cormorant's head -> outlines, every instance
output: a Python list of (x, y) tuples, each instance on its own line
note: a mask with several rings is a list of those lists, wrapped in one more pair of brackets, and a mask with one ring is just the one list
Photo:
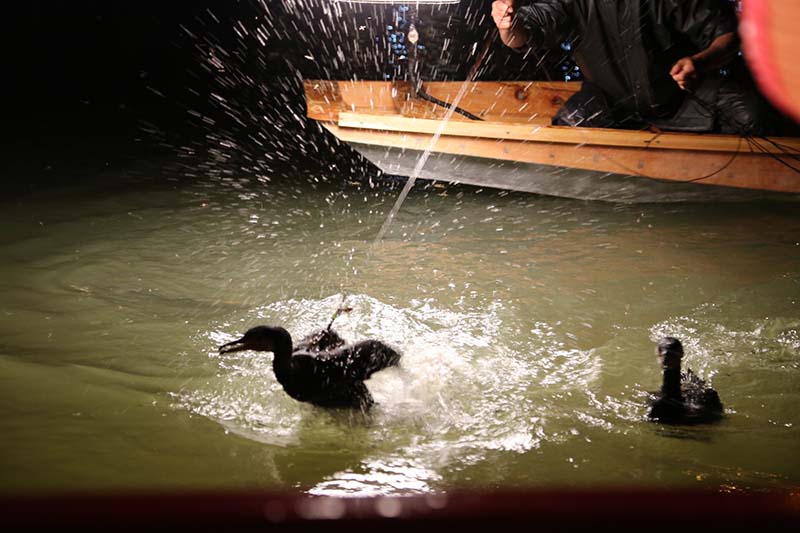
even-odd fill
[(224, 354), (248, 350), (259, 351), (274, 351), (283, 347), (291, 351), (291, 338), (289, 333), (284, 329), (280, 327), (264, 326), (257, 326), (248, 330), (242, 338), (225, 344), (219, 347), (219, 353)]
[(677, 338), (671, 337), (664, 337), (657, 344), (656, 352), (658, 360), (663, 369), (679, 369), (684, 352), (681, 342)]

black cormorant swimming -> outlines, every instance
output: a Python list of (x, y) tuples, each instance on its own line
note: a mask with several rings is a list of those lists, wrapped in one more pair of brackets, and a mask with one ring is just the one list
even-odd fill
[(681, 374), (681, 360), (684, 352), (681, 342), (673, 337), (665, 337), (659, 341), (656, 350), (657, 357), (663, 372), (663, 380), (661, 390), (654, 394), (648, 414), (649, 418), (665, 424), (678, 424), (683, 425), (709, 423), (720, 419), (723, 414), (723, 407), (717, 392), (690, 370)]
[(257, 326), (247, 331), (242, 338), (222, 345), (218, 350), (221, 354), (247, 350), (274, 352), (273, 370), (278, 381), (293, 399), (325, 407), (343, 407), (367, 410), (375, 403), (364, 382), (375, 372), (397, 364), (402, 355), (389, 346), (377, 340), (368, 340), (346, 345), (341, 337), (329, 328), (305, 338), (294, 350), (291, 335), (284, 328), (271, 326)]

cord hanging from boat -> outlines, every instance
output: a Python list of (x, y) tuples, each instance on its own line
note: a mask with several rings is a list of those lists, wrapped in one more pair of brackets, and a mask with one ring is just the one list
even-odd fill
[[(790, 169), (796, 173), (800, 174), (800, 168), (791, 165), (781, 157), (784, 156), (800, 162), (800, 157), (789, 152), (785, 147), (765, 136), (761, 135), (751, 135), (746, 133), (746, 127), (738, 120), (734, 117), (728, 116), (724, 109), (699, 97), (692, 91), (686, 89), (686, 94), (694, 101), (708, 112), (716, 116), (733, 128), (741, 138), (745, 139), (751, 147), (761, 152)], [(764, 146), (758, 141), (762, 141), (773, 145), (780, 152), (780, 156), (776, 154)]]
[[(418, 162), (413, 175), (409, 178), (374, 241), (367, 254), (367, 260), (369, 260), (376, 243), (380, 242), (405, 198), (415, 181), (427, 159), (427, 155), (423, 155)], [(474, 81), (483, 63), (486, 59), (493, 42), (499, 33), (495, 27), (487, 38), (482, 51), (476, 60), (467, 78), (455, 98), (454, 102), (459, 102), (467, 90), (467, 84)], [(456, 105), (441, 101), (443, 103), (433, 102), (439, 105), (444, 104), (448, 111), (444, 118), (444, 122), (432, 139), (432, 143), (425, 152), (429, 154), (433, 143), (435, 143), (442, 131), (442, 126), (446, 124), (453, 112), (457, 112), (474, 120), (482, 120), (481, 118), (460, 108)], [(343, 312), (349, 312), (350, 308), (346, 304), (349, 294), (343, 290), (341, 302), (333, 314), (328, 326), (328, 330), (339, 315)], [(412, 66), (410, 75), (412, 85), (417, 95), (421, 89), (421, 84), (417, 84), (414, 77), (415, 66)], [(418, 35), (412, 23), (411, 32), (413, 41), (415, 45)]]

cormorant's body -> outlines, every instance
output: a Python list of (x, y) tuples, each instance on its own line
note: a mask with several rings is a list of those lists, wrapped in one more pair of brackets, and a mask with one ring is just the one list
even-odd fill
[(652, 419), (665, 424), (697, 424), (713, 422), (720, 419), (723, 414), (723, 406), (716, 391), (690, 370), (685, 373), (681, 373), (680, 366), (680, 360), (683, 354), (683, 348), (678, 340), (667, 336), (658, 345), (657, 352), (662, 365), (663, 373), (663, 378), (661, 390), (653, 395), (648, 416)]
[[(690, 370), (685, 373), (677, 372), (677, 376), (668, 376), (665, 370), (664, 381), (678, 382), (677, 388), (673, 383), (667, 387), (671, 392), (666, 392), (663, 386), (661, 391), (655, 394), (651, 404), (649, 417), (663, 423), (670, 424), (696, 424), (712, 422), (721, 418), (723, 413), (723, 407), (718, 394), (714, 389), (707, 386), (705, 382)], [(677, 394), (673, 391), (677, 390)]]
[(401, 354), (382, 342), (374, 340), (367, 340), (348, 345), (333, 331), (327, 329), (305, 338), (293, 349), (291, 335), (284, 329), (279, 327), (259, 326), (247, 331), (241, 339), (222, 346), (219, 352), (224, 353), (245, 350), (270, 351), (274, 353), (273, 370), (277, 379), (292, 398), (324, 407), (343, 407), (367, 409), (373, 405), (374, 401), (364, 382), (375, 372), (398, 363)]

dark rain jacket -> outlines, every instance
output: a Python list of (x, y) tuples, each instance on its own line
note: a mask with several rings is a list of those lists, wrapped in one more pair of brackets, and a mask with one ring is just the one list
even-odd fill
[(602, 90), (617, 110), (637, 114), (643, 117), (663, 117), (673, 114), (683, 99), (679, 88), (668, 73), (677, 60), (706, 49), (717, 36), (737, 30), (737, 19), (733, 12), (724, 8), (721, 0), (530, 0), (518, 7), (516, 17), (529, 32), (529, 45), (535, 48), (550, 48), (565, 40), (572, 40), (575, 61), (582, 70), (584, 78)]

